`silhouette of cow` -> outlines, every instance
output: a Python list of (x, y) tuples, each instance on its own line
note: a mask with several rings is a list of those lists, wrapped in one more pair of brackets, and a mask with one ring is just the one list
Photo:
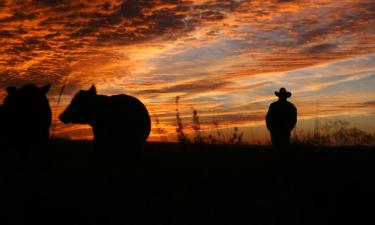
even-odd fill
[(9, 148), (22, 148), (22, 150), (32, 150), (26, 148), (38, 148), (36, 150), (41, 150), (40, 148), (46, 147), (49, 139), (49, 131), (51, 124), (52, 112), (46, 95), (49, 90), (51, 85), (49, 84), (40, 88), (32, 84), (28, 84), (18, 89), (18, 88), (11, 86), (6, 89), (7, 94), (0, 109), (0, 121), (2, 140), (5, 141)]
[(266, 116), (266, 123), (267, 127), (270, 132), (271, 136), (272, 145), (278, 147), (285, 147), (290, 145), (290, 134), (295, 125), (297, 121), (297, 110), (295, 106), (291, 103), (287, 101), (287, 98), (291, 97), (291, 93), (287, 92), (285, 88), (280, 88), (279, 92), (275, 91), (275, 95), (279, 97), (278, 101), (272, 103), (269, 108), (268, 112)]
[(93, 85), (88, 91), (81, 90), (74, 96), (70, 104), (60, 116), (60, 120), (64, 123), (88, 124), (92, 127), (94, 136), (94, 142), (95, 148), (102, 150), (107, 150), (116, 151), (123, 147), (128, 148), (132, 148), (136, 150), (144, 144), (149, 135), (151, 128), (150, 118), (147, 110), (141, 101), (134, 97), (126, 95), (117, 95), (111, 96), (97, 95), (95, 86)]

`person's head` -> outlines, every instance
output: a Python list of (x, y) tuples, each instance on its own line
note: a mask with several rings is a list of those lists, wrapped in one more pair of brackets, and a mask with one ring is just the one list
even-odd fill
[(280, 98), (278, 99), (281, 100), (285, 100), (290, 97), (291, 97), (291, 93), (287, 91), (286, 90), (286, 89), (282, 87), (279, 91), (275, 91), (275, 95)]

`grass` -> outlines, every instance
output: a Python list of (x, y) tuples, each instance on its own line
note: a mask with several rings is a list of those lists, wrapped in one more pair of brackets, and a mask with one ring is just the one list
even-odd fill
[(372, 205), (375, 199), (373, 179), (375, 168), (375, 149), (368, 147), (295, 147), (283, 152), (264, 146), (213, 144), (147, 143), (144, 147), (143, 155), (137, 158), (130, 158), (123, 152), (113, 153), (95, 152), (90, 141), (75, 141), (53, 140), (47, 153), (31, 154), (29, 158), (21, 158), (15, 154), (2, 152), (1, 163), (3, 187), (2, 202), (6, 207), (4, 217), (18, 224), (33, 222), (40, 224), (338, 224), (342, 223), (361, 224), (374, 224)]
[(177, 140), (181, 143), (209, 144), (226, 144), (237, 145), (244, 144), (243, 139), (242, 141), (243, 134), (238, 127), (233, 127), (233, 133), (224, 132), (223, 129), (219, 129), (219, 122), (214, 122), (213, 132), (206, 132), (201, 129), (201, 125), (198, 110), (192, 107), (192, 124), (190, 130), (194, 131), (190, 136), (185, 131), (190, 129), (183, 122), (180, 116), (179, 107), (179, 101), (180, 99), (178, 95), (175, 102), (176, 106), (176, 132)]
[(292, 142), (297, 145), (314, 146), (347, 146), (370, 145), (375, 146), (375, 134), (371, 134), (360, 129), (356, 127), (351, 127), (349, 122), (344, 120), (334, 119), (336, 120), (329, 120), (320, 126), (316, 126), (313, 133), (311, 132), (302, 130), (298, 132), (295, 129), (292, 136)]
[[(375, 135), (362, 130), (356, 127), (352, 127), (348, 121), (339, 119), (327, 120), (323, 125), (316, 125), (313, 132), (304, 130), (298, 130), (298, 132), (296, 127), (292, 132), (291, 142), (295, 145), (306, 146), (342, 146), (375, 145)], [(229, 132), (230, 127), (226, 127), (225, 132), (219, 126), (219, 122), (214, 122), (211, 131), (205, 131), (201, 129), (200, 117), (197, 109), (192, 108), (192, 123), (190, 127), (183, 122), (179, 112), (179, 102), (180, 98), (177, 96), (175, 101), (176, 107), (176, 131), (177, 139), (180, 143), (213, 144), (229, 144), (236, 145), (247, 144), (243, 140), (244, 132), (240, 131), (238, 127), (234, 126), (232, 132)], [(190, 135), (189, 136), (187, 131), (191, 130)], [(255, 141), (255, 143), (263, 143), (260, 141)]]

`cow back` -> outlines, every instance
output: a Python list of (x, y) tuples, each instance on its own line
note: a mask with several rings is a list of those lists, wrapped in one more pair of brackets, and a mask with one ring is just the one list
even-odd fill
[(96, 144), (101, 145), (110, 146), (139, 145), (144, 143), (148, 138), (151, 128), (150, 118), (147, 110), (141, 101), (134, 97), (126, 95), (121, 95), (107, 96), (97, 95), (97, 107), (92, 125), (94, 134), (94, 140)]

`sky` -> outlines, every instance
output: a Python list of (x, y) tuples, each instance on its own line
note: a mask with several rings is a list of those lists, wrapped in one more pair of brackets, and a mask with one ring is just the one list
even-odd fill
[[(292, 92), (291, 100), (298, 109), (297, 130), (313, 129), (318, 120), (340, 118), (368, 132), (375, 132), (375, 1), (371, 0), (127, 0), (106, 1), (100, 0), (80, 1), (76, 0), (0, 0), (0, 100), (5, 96), (5, 87), (12, 85), (19, 87), (27, 83), (34, 83), (39, 85), (52, 84), (52, 89), (48, 95), (54, 116), (52, 136), (76, 139), (88, 139), (92, 137), (90, 127), (83, 125), (64, 125), (57, 118), (77, 91), (96, 85), (98, 93), (107, 95), (126, 94), (136, 96), (146, 105), (152, 118), (153, 126), (149, 141), (175, 141), (176, 110), (175, 99), (179, 95), (179, 111), (188, 132), (192, 119), (192, 110), (198, 110), (202, 129), (209, 132), (218, 128), (238, 127), (245, 135), (245, 141), (264, 140), (268, 138), (264, 120), (269, 104), (277, 99), (273, 92), (283, 87)], [(57, 100), (64, 85), (61, 101)]]

